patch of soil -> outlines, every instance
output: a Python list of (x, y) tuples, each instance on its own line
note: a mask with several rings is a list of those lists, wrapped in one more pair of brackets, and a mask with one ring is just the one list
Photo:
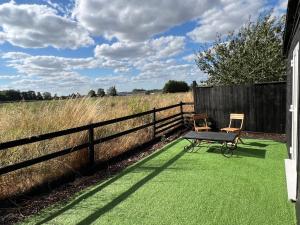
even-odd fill
[(280, 142), (286, 142), (286, 135), (284, 134), (265, 133), (251, 132), (243, 131), (241, 135), (242, 138), (248, 138), (259, 139), (272, 140)]

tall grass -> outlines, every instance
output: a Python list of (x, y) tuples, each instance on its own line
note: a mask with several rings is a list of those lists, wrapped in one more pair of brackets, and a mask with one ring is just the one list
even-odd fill
[[(89, 98), (27, 103), (23, 102), (17, 103), (7, 104), (0, 106), (0, 142), (18, 139), (31, 136), (69, 128), (137, 113), (156, 108), (178, 103), (179, 101), (188, 102), (192, 101), (192, 97), (191, 93), (184, 93), (182, 94), (161, 94), (146, 96), (146, 95), (122, 97)], [(27, 191), (31, 188), (60, 177), (69, 172), (75, 171), (84, 166), (87, 162), (87, 150), (82, 150), (68, 155), (0, 176), (0, 198), (4, 198)], [(35, 143), (14, 148), (0, 152), (0, 167), (30, 159), (43, 155), (87, 142), (87, 132), (80, 132), (78, 133)], [(133, 133), (96, 146), (95, 145), (96, 160), (106, 160), (150, 139), (152, 134), (151, 128), (146, 128), (137, 133)], [(96, 138), (102, 137), (150, 122), (152, 118), (148, 115), (146, 116), (95, 129), (95, 134)], [(158, 113), (157, 117), (162, 118), (179, 112), (179, 108), (176, 108)]]

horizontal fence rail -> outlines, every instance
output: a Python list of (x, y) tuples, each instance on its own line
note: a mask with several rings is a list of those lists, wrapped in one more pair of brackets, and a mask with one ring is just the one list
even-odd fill
[[(113, 119), (82, 126), (54, 132), (11, 141), (0, 143), (0, 151), (5, 151), (11, 148), (38, 142), (76, 133), (86, 131), (88, 135), (88, 143), (84, 143), (73, 147), (68, 148), (52, 153), (28, 160), (10, 165), (0, 167), (0, 175), (5, 174), (20, 169), (39, 163), (62, 156), (85, 149), (88, 149), (89, 166), (93, 166), (95, 160), (94, 157), (94, 146), (114, 139), (149, 127), (153, 127), (153, 139), (157, 137), (157, 135), (173, 128), (174, 130), (185, 124), (184, 115), (194, 113), (192, 112), (183, 112), (183, 105), (191, 105), (195, 104), (191, 102), (185, 103), (181, 102), (178, 104), (172, 105), (143, 112), (131, 115)], [(147, 115), (152, 115), (152, 122), (135, 127), (104, 137), (95, 140), (94, 133), (94, 129), (108, 125), (117, 123), (132, 119), (138, 118)], [(156, 113), (175, 108), (179, 106), (180, 112), (157, 120), (156, 117), (157, 117)]]

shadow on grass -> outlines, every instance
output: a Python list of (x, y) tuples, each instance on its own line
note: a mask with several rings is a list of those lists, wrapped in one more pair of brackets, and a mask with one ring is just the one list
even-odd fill
[[(133, 170), (132, 173), (138, 173), (142, 171), (142, 172), (147, 171), (152, 171), (160, 167), (155, 166), (145, 167), (141, 166), (141, 167), (136, 168), (134, 172)], [(177, 168), (167, 168), (167, 170), (180, 170)], [(181, 168), (180, 169), (181, 171)]]
[[(89, 224), (91, 223), (123, 201), (150, 180), (152, 179), (177, 160), (186, 152), (182, 151), (176, 155), (168, 161), (159, 167), (155, 167), (153, 172), (145, 177), (139, 181), (126, 191), (101, 208), (96, 211), (78, 223), (79, 224)], [(81, 195), (71, 203), (59, 210), (55, 212), (51, 215), (35, 224), (40, 225), (46, 223), (62, 214), (81, 202), (82, 201), (92, 196), (103, 189), (137, 168), (166, 151), (168, 149), (181, 141), (182, 140), (178, 139), (165, 147), (161, 150), (153, 154), (129, 168), (124, 172), (122, 172), (118, 175), (100, 185), (94, 189), (86, 193)]]
[(185, 152), (183, 150), (180, 152), (168, 161), (161, 166), (154, 169), (154, 171), (139, 181), (127, 190), (107, 204), (90, 215), (78, 223), (77, 224), (77, 225), (81, 225), (90, 224), (92, 223), (104, 214), (106, 213), (115, 207), (120, 203), (126, 199), (146, 183), (158, 175), (168, 167), (171, 165), (181, 157)]
[[(234, 151), (233, 158), (234, 156), (238, 157), (242, 156), (247, 157), (261, 158), (265, 158), (266, 152), (266, 150), (254, 148), (249, 148), (237, 146), (239, 147), (235, 150)], [(206, 151), (209, 153), (211, 153), (222, 154), (221, 149), (221, 147), (216, 146), (212, 146)]]
[(243, 144), (246, 145), (257, 147), (262, 147), (260, 148), (266, 147), (269, 145), (257, 142), (251, 142)]

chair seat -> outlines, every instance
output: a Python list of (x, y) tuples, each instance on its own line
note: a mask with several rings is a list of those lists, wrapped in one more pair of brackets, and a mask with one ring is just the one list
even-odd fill
[(195, 131), (209, 130), (211, 130), (211, 128), (207, 126), (203, 126), (205, 127), (195, 127)]
[(235, 128), (225, 127), (227, 128), (222, 128), (221, 131), (232, 132), (240, 131), (240, 129), (239, 128)]

